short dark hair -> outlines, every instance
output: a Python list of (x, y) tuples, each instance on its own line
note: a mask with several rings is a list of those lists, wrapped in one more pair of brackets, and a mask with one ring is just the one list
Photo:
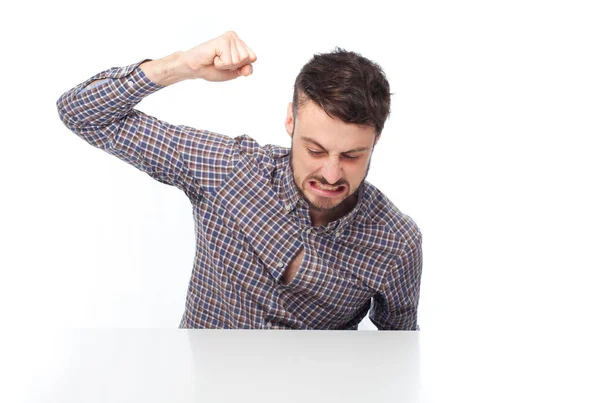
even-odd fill
[(327, 53), (315, 54), (311, 60), (303, 66), (295, 81), (293, 97), (293, 113), (295, 118), (299, 107), (309, 100), (313, 101), (331, 117), (338, 118), (344, 122), (373, 127), (377, 136), (382, 132), (384, 124), (390, 113), (390, 88), (384, 72), (378, 64), (356, 53), (336, 47), (333, 52)]

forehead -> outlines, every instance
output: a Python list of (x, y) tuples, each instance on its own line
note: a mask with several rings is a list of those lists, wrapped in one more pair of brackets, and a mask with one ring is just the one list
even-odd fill
[(348, 123), (344, 122), (337, 118), (333, 118), (312, 101), (308, 101), (298, 108), (295, 123), (294, 136), (299, 141), (307, 143), (312, 143), (305, 138), (311, 139), (318, 143), (328, 150), (341, 152), (359, 148), (366, 148), (370, 149), (373, 145), (375, 138), (375, 129), (371, 127)]

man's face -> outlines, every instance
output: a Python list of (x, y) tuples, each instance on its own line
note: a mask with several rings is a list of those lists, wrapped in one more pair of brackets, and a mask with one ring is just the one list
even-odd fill
[(333, 209), (355, 193), (367, 175), (372, 151), (379, 137), (375, 138), (375, 128), (345, 123), (339, 119), (330, 117), (312, 101), (308, 101), (298, 109), (295, 121), (293, 116), (292, 103), (288, 104), (288, 111), (286, 119), (286, 130), (292, 138), (291, 166), (294, 176), (295, 184), (312, 209), (320, 211)]

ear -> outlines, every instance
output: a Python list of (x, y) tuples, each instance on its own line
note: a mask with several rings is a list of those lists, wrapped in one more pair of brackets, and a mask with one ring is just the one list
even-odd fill
[(285, 121), (285, 124), (286, 130), (290, 137), (293, 137), (294, 123), (293, 110), (293, 106), (292, 101), (288, 103), (287, 113)]

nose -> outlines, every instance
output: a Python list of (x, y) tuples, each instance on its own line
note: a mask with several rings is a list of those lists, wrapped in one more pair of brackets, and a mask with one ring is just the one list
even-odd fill
[(327, 181), (328, 183), (332, 185), (338, 181), (342, 176), (341, 167), (338, 159), (335, 160), (329, 159), (323, 170), (323, 176)]

